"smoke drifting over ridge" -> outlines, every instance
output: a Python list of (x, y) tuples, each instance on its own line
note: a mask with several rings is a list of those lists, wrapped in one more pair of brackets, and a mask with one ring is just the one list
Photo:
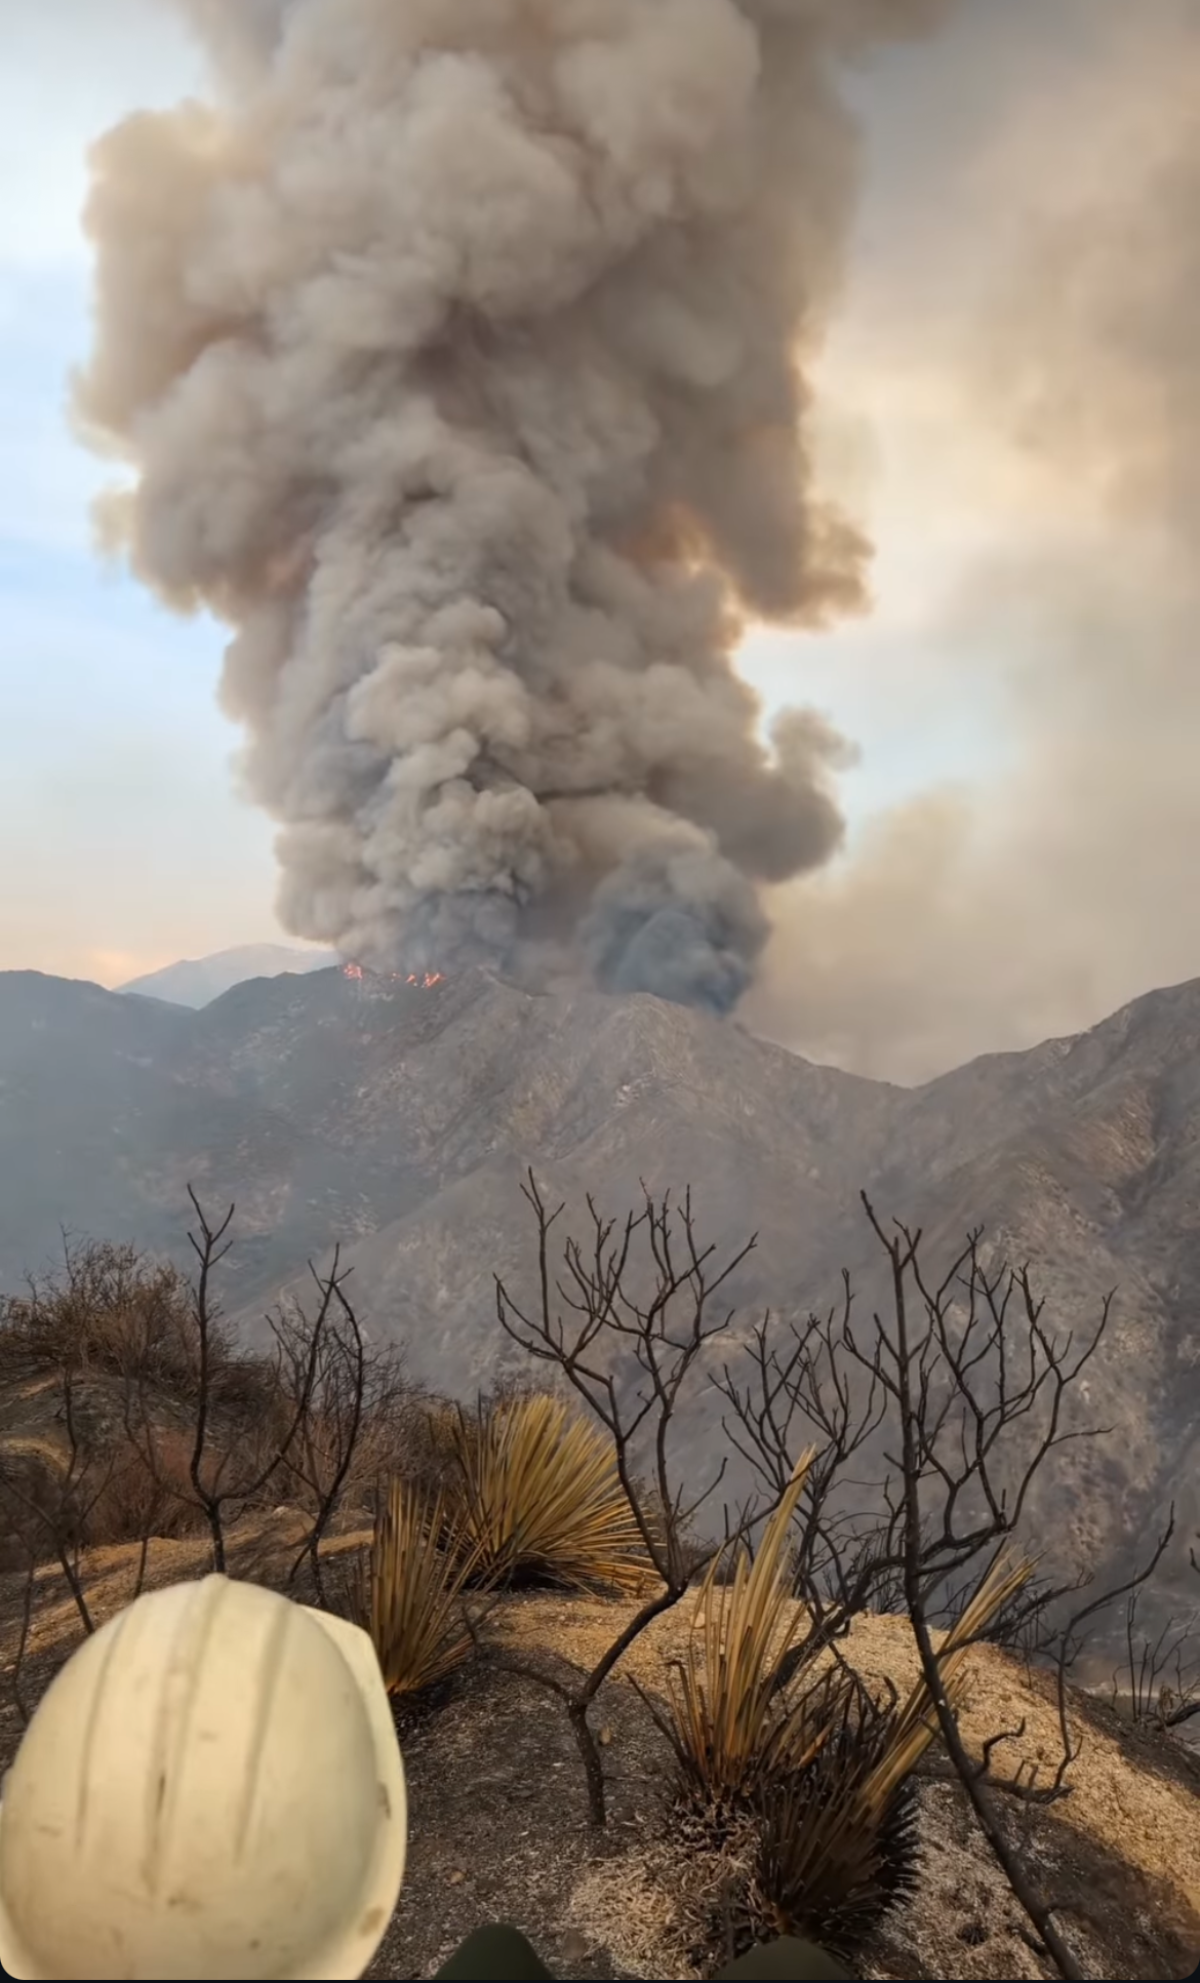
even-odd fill
[(750, 981), (769, 932), (760, 891), (822, 865), (842, 840), (831, 776), (850, 750), (814, 713), (788, 710), (763, 747), (756, 699), (731, 668), (731, 650), (746, 616), (817, 627), (864, 604), (865, 540), (815, 494), (806, 443), (804, 366), (836, 287), (855, 188), (855, 129), (837, 94), (836, 59), (879, 33), (922, 31), (945, 11), (939, 0), (419, 0), (186, 0), (214, 58), (214, 103), (128, 119), (95, 147), (88, 226), (97, 250), (97, 340), (74, 400), (83, 431), (134, 466), (136, 487), (105, 502), (102, 527), (155, 592), (185, 611), (206, 605), (233, 626), (222, 705), (246, 729), (245, 786), (280, 821), (281, 921), (378, 966), (445, 969), (482, 956), (534, 973), (586, 960), (600, 983), (730, 1010)]
[[(970, 447), (971, 479), (906, 488), (905, 499), (933, 530), (954, 502), (979, 530), (976, 542), (946, 558), (944, 588), (927, 598), (903, 680), (911, 699), (921, 663), (932, 656), (931, 722), (966, 695), (989, 710), (997, 751), (970, 782), (925, 790), (872, 818), (844, 859), (767, 901), (776, 932), (743, 1015), (749, 1025), (815, 1057), (901, 1081), (923, 1080), (982, 1052), (1021, 1048), (1092, 1025), (1139, 993), (1200, 975), (1196, 850), (1200, 845), (1200, 671), (1197, 642), (1200, 613), (1200, 264), (1195, 219), (1200, 207), (1200, 46), (1193, 0), (1063, 0), (1033, 27), (1021, 10), (979, 8), (982, 30), (1019, 44), (1005, 93), (983, 34), (944, 39), (921, 66), (940, 102), (962, 102), (966, 81), (987, 81), (949, 156), (944, 134), (933, 139), (938, 172), (964, 187), (961, 212), (933, 229), (929, 258), (947, 277), (932, 329), (908, 258), (870, 298), (886, 365), (912, 403), (934, 402), (939, 419)], [(922, 433), (925, 459), (937, 456), (937, 419)], [(993, 501), (997, 485), (1015, 490), (1007, 512)], [(897, 191), (898, 210), (912, 211), (912, 185)]]

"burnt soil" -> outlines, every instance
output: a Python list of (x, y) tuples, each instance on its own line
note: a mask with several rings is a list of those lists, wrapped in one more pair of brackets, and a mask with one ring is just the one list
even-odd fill
[[(487, 1623), (481, 1654), (425, 1707), (397, 1718), (410, 1795), (409, 1861), (400, 1903), (369, 1976), (428, 1978), (474, 1927), (503, 1919), (522, 1929), (559, 1978), (685, 1977), (711, 1973), (724, 1959), (720, 1946), (689, 1956), (675, 1914), (681, 1896), (713, 1875), (687, 1860), (669, 1814), (670, 1756), (664, 1739), (624, 1676), (607, 1684), (593, 1712), (608, 1784), (609, 1823), (602, 1834), (590, 1829), (578, 1754), (560, 1701), (539, 1682), (504, 1669), (505, 1657), (537, 1660), (561, 1675), (564, 1660), (588, 1661), (625, 1614), (594, 1600), (530, 1595), (508, 1598)], [(1077, 1695), (1072, 1705), (1084, 1737), (1078, 1800), (1041, 1809), (1001, 1796), (1002, 1818), (1090, 1977), (1140, 1979), (1190, 1977), (1200, 1950), (1200, 1759), (1177, 1742), (1131, 1729), (1102, 1703)], [(944, 1780), (945, 1762), (932, 1754), (921, 1790), (922, 1881), (916, 1898), (894, 1914), (861, 1963), (860, 1974), (876, 1978), (1041, 1978), (1055, 1973), (999, 1872), (957, 1783)], [(82, 1635), (59, 1572), (48, 1566), (38, 1573), (19, 1687), (29, 1709)], [(0, 1766), (9, 1766), (23, 1727), (12, 1689), (26, 1580), (15, 1572), (0, 1578), (0, 1640), (4, 1654)], [(136, 1550), (97, 1550), (87, 1564), (89, 1600), (99, 1623), (129, 1597)], [(230, 1573), (277, 1582), (287, 1524), (239, 1532), (231, 1552)], [(153, 1543), (147, 1575), (151, 1585), (206, 1571), (200, 1542)], [(1004, 1689), (1026, 1689), (1033, 1735), (1051, 1725), (1047, 1684), (988, 1650), (987, 1673), (1002, 1673)], [(654, 1692), (687, 1624), (681, 1611), (629, 1665)], [(992, 1728), (1009, 1725), (1011, 1698), (981, 1694), (965, 1732), (978, 1712)], [(878, 1646), (890, 1646), (900, 1620), (879, 1620)], [(899, 1649), (891, 1663), (899, 1685), (909, 1684)]]

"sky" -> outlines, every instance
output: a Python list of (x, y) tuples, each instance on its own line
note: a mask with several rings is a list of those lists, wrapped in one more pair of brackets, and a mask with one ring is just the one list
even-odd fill
[(275, 935), (270, 823), (234, 796), (229, 770), (234, 737), (215, 705), (220, 629), (172, 616), (94, 551), (88, 506), (109, 475), (69, 432), (66, 410), (69, 374), (88, 349), (90, 266), (79, 217), (86, 190), (86, 149), (91, 140), (134, 107), (172, 102), (201, 84), (203, 69), (175, 19), (153, 4), (105, 7), (105, 33), (96, 32), (98, 9), (76, 0), (45, 8), (0, 0), (7, 60), (0, 74), (0, 660), (8, 718), (0, 735), (0, 837), (11, 850), (0, 939), (0, 963), (115, 983), (171, 959)]
[[(818, 706), (860, 750), (838, 785), (850, 832), (843, 857), (776, 897), (777, 934), (743, 1020), (815, 1057), (901, 1080), (921, 1079), (972, 1055), (1083, 1027), (1149, 987), (1200, 973), (1200, 910), (1192, 877), (1200, 841), (1198, 593), (1190, 550), (1200, 512), (1199, 274), (1188, 216), (1199, 193), (1190, 137), (1200, 110), (1200, 0), (965, 0), (936, 38), (880, 56), (849, 85), (864, 128), (863, 197), (843, 292), (818, 372), (819, 455), (826, 484), (867, 528), (875, 547), (872, 611), (827, 633), (752, 632), (740, 664), (770, 709), (798, 699)], [(156, 0), (56, 0), (52, 8), (0, 0), (6, 59), (0, 82), (0, 824), (7, 858), (0, 968), (30, 967), (115, 984), (178, 957), (276, 937), (271, 822), (238, 795), (233, 762), (239, 736), (216, 704), (222, 629), (170, 614), (93, 546), (88, 505), (112, 474), (72, 438), (66, 414), (69, 373), (89, 349), (89, 255), (79, 224), (89, 142), (131, 109), (169, 104), (201, 86), (203, 69), (176, 16)]]

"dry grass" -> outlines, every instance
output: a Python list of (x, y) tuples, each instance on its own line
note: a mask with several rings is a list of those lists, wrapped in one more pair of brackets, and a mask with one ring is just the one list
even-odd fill
[[(688, 1953), (696, 1911), (714, 1901), (714, 1876), (664, 1820), (661, 1796), (670, 1753), (622, 1676), (629, 1671), (664, 1703), (671, 1660), (683, 1658), (695, 1621), (690, 1597), (633, 1646), (598, 1702), (597, 1724), (613, 1737), (603, 1750), (611, 1784), (612, 1826), (599, 1841), (589, 1833), (577, 1755), (560, 1705), (537, 1688), (471, 1661), (454, 1681), (444, 1711), (422, 1717), (403, 1737), (414, 1821), (410, 1870), (397, 1914), (373, 1973), (381, 1978), (431, 1974), (460, 1939), (484, 1919), (513, 1918), (558, 1973), (586, 1978), (704, 1974)], [(1071, 1901), (1096, 1900), (1096, 1920), (1068, 1911), (1063, 1922), (1092, 1976), (1183, 1977), (1200, 1949), (1200, 1833), (1195, 1772), (1172, 1746), (1133, 1733), (1101, 1707), (1088, 1720), (1071, 1796), (1047, 1814), (1032, 1813), (1021, 1845), (1040, 1880)], [(1022, 1938), (1022, 1918), (954, 1786), (935, 1782), (920, 1787), (920, 1890), (889, 1923), (887, 1943), (858, 1968), (864, 1978), (1046, 1979), (1053, 1972)], [(967, 1654), (962, 1727), (969, 1748), (1026, 1717), (1026, 1734), (996, 1757), (1012, 1772), (1019, 1758), (1052, 1767), (1058, 1738), (1054, 1702), (1044, 1679), (990, 1646)], [(630, 1603), (533, 1591), (499, 1601), (488, 1630), (518, 1652), (554, 1653), (584, 1668), (593, 1662), (633, 1610)], [(904, 1697), (919, 1677), (910, 1628), (902, 1617), (859, 1619), (844, 1649), (867, 1685), (878, 1691), (886, 1675)], [(47, 1566), (38, 1576), (26, 1692), (31, 1702), (79, 1636), (78, 1618), (57, 1572)], [(230, 1538), (230, 1573), (279, 1583), (303, 1533), (303, 1516), (288, 1511), (240, 1522)], [(85, 1552), (89, 1599), (100, 1622), (131, 1597), (138, 1551), (127, 1545)], [(146, 1579), (151, 1586), (204, 1573), (209, 1562), (203, 1540), (153, 1541)], [(11, 1663), (23, 1578), (0, 1578), (5, 1658)], [(330, 1540), (322, 1554), (336, 1562), (368, 1547), (371, 1533), (361, 1529)], [(0, 1714), (3, 1765), (20, 1731), (13, 1711)]]
[[(1053, 1807), (1053, 1823), (1144, 1879), (1148, 1890), (1171, 1895), (1183, 1919), (1200, 1916), (1200, 1810), (1195, 1793), (1171, 1770), (1130, 1764), (1126, 1734), (1114, 1717), (1108, 1727), (1089, 1715), (1082, 1752), (1070, 1771), (1071, 1795)], [(1024, 1719), (1024, 1733), (997, 1752), (995, 1767), (1014, 1777), (1020, 1765), (1047, 1780), (1060, 1753), (1057, 1708), (1051, 1680), (995, 1647), (974, 1645), (965, 1657), (960, 1725), (968, 1751), (978, 1758), (987, 1739), (1001, 1729), (1016, 1729)], [(613, 1605), (581, 1599), (568, 1604), (537, 1596), (499, 1613), (493, 1627), (517, 1652), (551, 1644), (585, 1669), (606, 1648), (623, 1616)], [(907, 1619), (895, 1615), (857, 1618), (841, 1653), (867, 1685), (880, 1690), (888, 1681), (903, 1694), (920, 1683), (919, 1659)], [(639, 1889), (638, 1917), (649, 1935), (648, 1921), (676, 1908), (671, 1896), (680, 1873), (678, 1857), (665, 1849), (662, 1890), (643, 1851), (635, 1869), (619, 1861), (595, 1874), (593, 1901), (606, 1920), (626, 1907), (631, 1879)], [(630, 1649), (617, 1673), (634, 1677), (650, 1692), (666, 1696), (673, 1664), (684, 1658), (694, 1623), (690, 1601), (655, 1621)], [(971, 1826), (960, 1818), (949, 1829), (964, 1852)], [(1007, 1972), (959, 1967), (930, 1973), (983, 1975)], [(1037, 1976), (1045, 1973), (1025, 1951), (1029, 1967), (1009, 1972)]]
[(174, 1539), (206, 1528), (203, 1512), (196, 1501), (189, 1470), (195, 1434), (175, 1428), (159, 1427), (153, 1431), (154, 1467), (149, 1469), (140, 1453), (129, 1443), (119, 1449), (105, 1470), (87, 1513), (88, 1536), (108, 1542), (139, 1541), (145, 1534)]
[[(1070, 1771), (1071, 1794), (1054, 1808), (1060, 1822), (1103, 1843), (1115, 1855), (1154, 1879), (1166, 1879), (1192, 1907), (1200, 1901), (1200, 1819), (1196, 1798), (1167, 1775), (1131, 1768), (1118, 1730), (1107, 1731), (1094, 1719), (1082, 1728), (1077, 1714), (1074, 1728), (1083, 1735), (1083, 1750)], [(1051, 1677), (1037, 1672), (1027, 1675), (1018, 1661), (993, 1647), (972, 1647), (968, 1667), (968, 1692), (959, 1720), (969, 1753), (979, 1755), (984, 1741), (999, 1729), (1016, 1729), (1024, 1719), (1025, 1733), (998, 1751), (995, 1767), (1013, 1778), (1023, 1762), (1026, 1776), (1049, 1780), (1061, 1752), (1057, 1707)], [(919, 1665), (907, 1620), (888, 1616), (859, 1620), (850, 1641), (849, 1654), (866, 1678), (888, 1676), (901, 1686)]]

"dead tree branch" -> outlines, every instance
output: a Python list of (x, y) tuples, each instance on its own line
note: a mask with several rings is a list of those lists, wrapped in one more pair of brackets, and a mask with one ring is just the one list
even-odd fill
[[(226, 1572), (225, 1510), (253, 1502), (288, 1459), (309, 1412), (324, 1342), (325, 1326), (338, 1283), (338, 1254), (322, 1288), (321, 1301), (311, 1329), (297, 1393), (290, 1402), (285, 1424), (267, 1439), (265, 1457), (257, 1453), (248, 1466), (239, 1440), (226, 1438), (221, 1453), (210, 1453), (209, 1444), (217, 1395), (213, 1351), (218, 1314), (211, 1292), (212, 1275), (233, 1244), (225, 1238), (235, 1213), (232, 1203), (218, 1226), (212, 1227), (191, 1184), (187, 1191), (197, 1218), (198, 1232), (187, 1235), (200, 1265), (193, 1298), (198, 1360), (194, 1439), (188, 1470), (193, 1494), (209, 1528), (214, 1572)], [(276, 1359), (268, 1374), (267, 1395), (278, 1399), (282, 1382), (282, 1358), (277, 1345)], [(240, 1469), (233, 1464), (238, 1457), (243, 1463)]]
[[(755, 1236), (718, 1265), (715, 1246), (698, 1243), (690, 1190), (677, 1208), (668, 1192), (656, 1197), (644, 1186), (642, 1207), (619, 1224), (587, 1200), (590, 1230), (586, 1241), (565, 1237), (560, 1271), (550, 1269), (551, 1234), (565, 1206), (550, 1209), (531, 1169), (521, 1188), (535, 1219), (537, 1238), (537, 1296), (529, 1309), (518, 1305), (499, 1276), (496, 1280), (497, 1318), (508, 1335), (530, 1358), (551, 1364), (561, 1372), (611, 1438), (619, 1480), (660, 1588), (644, 1601), (588, 1673), (569, 1686), (527, 1666), (523, 1668), (563, 1697), (585, 1770), (592, 1825), (606, 1823), (605, 1776), (587, 1714), (601, 1687), (640, 1633), (684, 1596), (692, 1576), (716, 1551), (689, 1547), (689, 1524), (721, 1485), (725, 1461), (690, 1499), (676, 1471), (673, 1438), (686, 1389), (701, 1373), (706, 1347), (729, 1327), (733, 1311), (713, 1308), (714, 1299), (757, 1244)], [(731, 1531), (726, 1517), (725, 1538), (746, 1530), (752, 1511), (745, 1510)]]
[[(1069, 1440), (1100, 1434), (1064, 1425), (1064, 1400), (1104, 1337), (1112, 1297), (1081, 1345), (1050, 1331), (1026, 1268), (988, 1267), (976, 1229), (935, 1285), (924, 1272), (916, 1242), (904, 1270), (917, 1301), (907, 1318), (906, 1363), (913, 1410), (911, 1432), (921, 1503), (916, 1572), (922, 1602), (932, 1618), (957, 1619), (987, 1562), (1017, 1530), (1034, 1481), (1052, 1453)], [(795, 1587), (810, 1620), (807, 1631), (778, 1663), (773, 1685), (782, 1690), (821, 1649), (834, 1647), (864, 1610), (899, 1610), (907, 1604), (907, 1498), (897, 1440), (905, 1409), (896, 1322), (874, 1313), (869, 1334), (856, 1322), (850, 1280), (845, 1273), (838, 1307), (781, 1331), (762, 1323), (752, 1337), (746, 1378), (726, 1367), (717, 1383), (730, 1410), (723, 1422), (731, 1442), (761, 1482), (774, 1487), (788, 1478), (801, 1443), (818, 1443), (796, 1526)], [(1079, 1582), (1044, 1579), (1016, 1593), (981, 1633), (991, 1641), (1039, 1643), (1048, 1617)]]
[[(864, 1192), (863, 1203), (872, 1226), (888, 1256), (891, 1272), (894, 1331), (890, 1372), (900, 1421), (905, 1599), (925, 1680), (935, 1708), (943, 1740), (979, 1824), (1015, 1895), (1064, 1978), (1081, 1980), (1084, 1974), (1019, 1855), (1010, 1846), (979, 1772), (967, 1753), (946, 1690), (932, 1640), (927, 1611), (927, 1585), (924, 1573), (921, 1494), (928, 1443), (922, 1434), (930, 1397), (924, 1350), (937, 1313), (918, 1269), (919, 1236), (897, 1222), (895, 1238), (886, 1234)], [(910, 1330), (909, 1276), (925, 1305), (929, 1324), (925, 1333)], [(976, 1416), (975, 1470), (981, 1473), (988, 1448), (988, 1421)], [(1007, 1505), (983, 1487), (994, 1520), (1003, 1517)], [(943, 1513), (942, 1535), (952, 1537), (953, 1496), (949, 1513)], [(1062, 1388), (1054, 1392), (1054, 1429)], [(1043, 1457), (1054, 1440), (1048, 1437), (1039, 1444)], [(960, 1350), (956, 1373), (965, 1371), (964, 1353)], [(967, 1258), (977, 1261), (974, 1238)], [(883, 1341), (883, 1325), (877, 1324), (877, 1335)]]
[(320, 1301), (316, 1325), (298, 1306), (271, 1319), (288, 1398), (299, 1401), (309, 1380), (314, 1328), (322, 1329), (307, 1408), (302, 1417), (299, 1432), (283, 1459), (283, 1471), (310, 1513), (309, 1528), (293, 1560), (288, 1581), (293, 1585), (303, 1563), (308, 1562), (318, 1603), (328, 1608), (319, 1548), (350, 1484), (365, 1434), (401, 1412), (407, 1391), (399, 1351), (392, 1345), (369, 1345), (344, 1286), (350, 1270), (341, 1270), (337, 1251), (329, 1272), (322, 1275), (309, 1263)]

